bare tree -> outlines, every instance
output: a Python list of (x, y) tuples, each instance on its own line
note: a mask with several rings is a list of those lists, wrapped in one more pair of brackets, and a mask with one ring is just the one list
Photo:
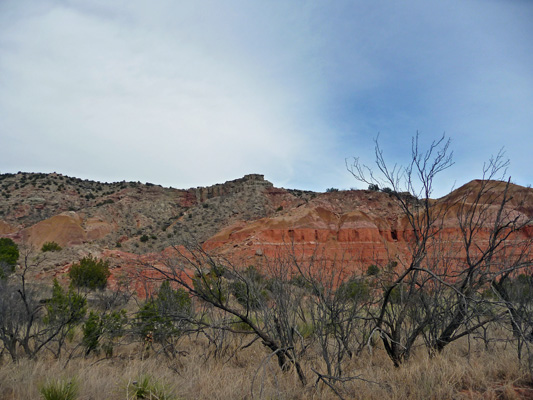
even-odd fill
[(298, 327), (302, 313), (302, 298), (300, 288), (291, 284), (291, 270), (287, 259), (266, 260), (266, 265), (261, 265), (261, 271), (265, 271), (265, 276), (261, 276), (258, 271), (241, 267), (226, 259), (208, 254), (199, 245), (190, 245), (186, 251), (176, 248), (176, 257), (164, 261), (163, 265), (151, 265), (150, 267), (160, 273), (162, 277), (183, 287), (195, 298), (233, 317), (228, 326), (218, 328), (236, 332), (251, 333), (276, 356), (279, 366), (284, 372), (294, 367), (300, 381), (304, 386), (307, 380), (300, 363), (301, 358), (307, 348)]
[(376, 138), (375, 147), (376, 163), (380, 176), (376, 175), (373, 169), (360, 163), (358, 159), (354, 159), (351, 165), (347, 163), (347, 168), (357, 180), (379, 187), (391, 187), (390, 193), (397, 201), (404, 215), (408, 229), (403, 230), (408, 249), (406, 254), (393, 255), (391, 260), (396, 267), (390, 271), (389, 280), (384, 281), (382, 301), (378, 311), (374, 312), (375, 328), (380, 334), (387, 353), (396, 367), (410, 356), (411, 350), (415, 342), (424, 329), (427, 318), (423, 318), (417, 324), (412, 317), (419, 309), (420, 295), (428, 284), (429, 277), (421, 271), (426, 268), (427, 257), (437, 242), (435, 239), (442, 231), (444, 219), (449, 211), (450, 207), (437, 205), (431, 198), (434, 180), (437, 175), (452, 165), (452, 155), (449, 151), (450, 141), (443, 136), (438, 140), (432, 142), (427, 151), (420, 150), (418, 134), (412, 141), (411, 162), (405, 167), (396, 165), (391, 169), (385, 160), (382, 150)]
[[(376, 140), (376, 161), (381, 177), (377, 177), (372, 169), (360, 164), (357, 158), (348, 168), (356, 178), (376, 188), (388, 183), (393, 189), (388, 193), (396, 199), (402, 210), (409, 230), (404, 232), (407, 250), (396, 255), (397, 267), (391, 272), (392, 278), (384, 281), (381, 307), (374, 313), (376, 328), (380, 333), (387, 353), (396, 366), (409, 357), (410, 351), (418, 338), (422, 337), (430, 353), (442, 351), (449, 343), (471, 334), (484, 326), (509, 314), (517, 332), (519, 318), (505, 290), (505, 282), (531, 264), (531, 241), (523, 236), (522, 232), (531, 222), (531, 217), (522, 212), (523, 201), (512, 200), (510, 179), (503, 180), (508, 162), (501, 151), (484, 166), (483, 178), (439, 200), (430, 199), (435, 176), (453, 164), (448, 142), (443, 137), (432, 143), (426, 152), (419, 151), (418, 136), (413, 138), (411, 161), (407, 167), (387, 167), (381, 148)], [(491, 285), (502, 301), (495, 302), (483, 294)]]
[(20, 349), (26, 357), (33, 358), (43, 349), (50, 345), (55, 340), (59, 348), (54, 351), (58, 355), (63, 344), (65, 340), (56, 340), (65, 334), (67, 329), (80, 322), (85, 312), (85, 299), (57, 290), (53, 293), (50, 303), (47, 307), (36, 287), (28, 284), (26, 277), (28, 271), (37, 267), (44, 260), (40, 258), (34, 258), (31, 250), (25, 250), (22, 257), (22, 267), (9, 282), (0, 282), (0, 340), (10, 355), (13, 361), (17, 361), (21, 357)]
[[(517, 316), (504, 288), (505, 282), (531, 265), (531, 240), (523, 238), (522, 231), (533, 220), (519, 210), (523, 204), (512, 197), (510, 179), (505, 176), (508, 163), (501, 152), (484, 166), (482, 178), (471, 185), (452, 202), (456, 204), (457, 210), (456, 214), (461, 236), (461, 259), (456, 261), (457, 265), (454, 271), (453, 289), (457, 294), (457, 306), (453, 308), (446, 325), (433, 344), (438, 351), (457, 338), (470, 333), (479, 325), (497, 318), (506, 311), (510, 311), (511, 321), (516, 321)], [(495, 304), (487, 306), (488, 299), (483, 298), (482, 294), (490, 284), (506, 303), (506, 307), (502, 309)], [(485, 319), (469, 326), (465, 322), (473, 321), (472, 314), (486, 313)]]
[(303, 315), (312, 333), (313, 340), (318, 344), (319, 354), (325, 365), (326, 370), (322, 372), (314, 371), (322, 380), (327, 379), (327, 385), (333, 389), (334, 384), (343, 381), (345, 377), (344, 368), (346, 361), (359, 354), (366, 345), (370, 337), (373, 326), (368, 310), (376, 304), (375, 298), (376, 290), (373, 280), (367, 276), (355, 275), (347, 270), (347, 265), (353, 264), (353, 260), (342, 257), (329, 261), (325, 255), (324, 250), (317, 246), (312, 255), (308, 256), (303, 255), (299, 256), (296, 248), (293, 244), (288, 254), (295, 269), (295, 274), (293, 278), (302, 287), (306, 289), (307, 304)]

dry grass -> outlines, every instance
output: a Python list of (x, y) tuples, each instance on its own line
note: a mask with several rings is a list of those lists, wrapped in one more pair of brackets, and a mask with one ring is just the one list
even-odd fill
[[(221, 358), (205, 357), (205, 342), (189, 340), (182, 345), (189, 353), (173, 361), (153, 354), (139, 355), (137, 346), (124, 347), (118, 356), (111, 359), (81, 358), (55, 360), (42, 358), (35, 361), (23, 360), (15, 365), (5, 358), (0, 366), (0, 399), (40, 399), (38, 386), (49, 379), (76, 377), (80, 384), (80, 400), (99, 399), (128, 399), (128, 386), (144, 375), (149, 375), (177, 399), (336, 399), (334, 393), (324, 384), (315, 385), (316, 376), (310, 368), (325, 371), (318, 357), (310, 357), (303, 362), (310, 383), (303, 388), (294, 373), (281, 373), (274, 358), (269, 359), (265, 350), (259, 343), (239, 352)], [(337, 386), (345, 399), (506, 399), (533, 398), (533, 392), (527, 388), (528, 377), (520, 367), (513, 349), (502, 345), (489, 352), (473, 346), (467, 351), (467, 342), (453, 344), (443, 354), (430, 359), (421, 349), (414, 354), (411, 360), (400, 368), (394, 368), (382, 350), (376, 349), (372, 355), (366, 353), (350, 361), (345, 367), (347, 374), (356, 375), (371, 382), (356, 379)]]

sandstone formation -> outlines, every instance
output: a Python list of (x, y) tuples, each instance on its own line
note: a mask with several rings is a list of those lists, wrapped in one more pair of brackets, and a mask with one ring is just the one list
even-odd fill
[[(10, 237), (22, 244), (33, 246), (38, 251), (44, 242), (55, 241), (65, 249), (48, 257), (47, 272), (62, 274), (70, 263), (88, 254), (111, 259), (114, 276), (137, 264), (141, 258), (154, 261), (174, 246), (195, 242), (202, 244), (207, 251), (226, 256), (239, 258), (248, 264), (261, 265), (263, 259), (276, 257), (283, 252), (292, 251), (303, 257), (310, 257), (318, 251), (331, 265), (340, 259), (349, 261), (350, 269), (357, 270), (374, 263), (385, 263), (392, 258), (404, 255), (412, 233), (397, 199), (389, 193), (366, 190), (337, 191), (322, 193), (276, 188), (261, 175), (253, 174), (217, 185), (180, 190), (136, 182), (103, 183), (77, 179), (55, 174), (0, 174), (0, 235)], [(443, 227), (452, 244), (458, 240), (458, 206), (471, 207), (481, 181), (472, 181), (435, 202), (436, 207), (447, 211)], [(509, 217), (526, 219), (533, 217), (533, 190), (512, 184), (507, 193), (513, 210)], [(505, 182), (493, 182), (491, 190), (480, 202), (492, 202), (495, 195), (502, 195)], [(528, 226), (520, 233), (525, 237), (533, 236), (533, 226)], [(499, 211), (494, 205), (493, 216)], [(490, 216), (485, 223), (490, 225)]]

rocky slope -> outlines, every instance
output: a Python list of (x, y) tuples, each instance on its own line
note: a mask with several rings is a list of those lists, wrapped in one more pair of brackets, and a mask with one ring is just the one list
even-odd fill
[[(46, 253), (47, 259), (43, 266), (50, 275), (59, 275), (67, 270), (69, 264), (88, 254), (107, 257), (112, 261), (112, 266), (119, 269), (126, 264), (134, 264), (138, 257), (159, 254), (169, 247), (193, 240), (203, 244), (206, 250), (233, 257), (244, 257), (247, 263), (258, 263), (261, 257), (273, 257), (295, 245), (304, 256), (309, 256), (319, 248), (328, 260), (343, 257), (361, 265), (384, 261), (392, 254), (405, 251), (408, 226), (397, 200), (391, 194), (367, 190), (320, 193), (276, 188), (261, 175), (250, 175), (218, 185), (186, 189), (165, 188), (148, 183), (132, 182), (104, 183), (78, 179), (56, 174), (17, 173), (0, 175), (0, 236), (7, 236), (26, 246), (31, 246), (38, 252), (44, 242), (55, 241), (64, 248), (58, 253)], [(533, 189), (512, 185), (509, 194), (513, 197), (509, 205), (524, 218), (533, 218)], [(474, 180), (437, 201), (443, 207), (460, 199), (466, 203), (474, 201), (472, 196), (480, 182)], [(451, 232), (458, 229), (456, 215), (452, 211), (445, 224)], [(492, 194), (502, 190), (503, 183), (495, 182)], [(523, 235), (533, 235), (533, 229), (527, 229)], [(482, 201), (492, 201), (490, 196)]]
[[(19, 173), (0, 175), (0, 234), (13, 236), (16, 240), (40, 248), (45, 241), (55, 241), (64, 247), (92, 243), (104, 247), (120, 246), (129, 251), (144, 253), (150, 250), (160, 250), (172, 243), (179, 242), (191, 236), (202, 242), (233, 221), (262, 218), (272, 214), (285, 197), (291, 197), (287, 191), (274, 189), (261, 175), (248, 175), (243, 178), (218, 185), (181, 190), (136, 182), (103, 183), (72, 178), (56, 174), (37, 174)], [(148, 240), (138, 240), (144, 235), (148, 235)]]

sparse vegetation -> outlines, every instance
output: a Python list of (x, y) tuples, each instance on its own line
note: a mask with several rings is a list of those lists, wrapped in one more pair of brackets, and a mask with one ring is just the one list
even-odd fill
[(42, 247), (41, 250), (43, 252), (50, 252), (48, 251), (54, 252), (61, 251), (62, 249), (62, 248), (58, 243), (51, 241), (53, 242), (45, 242)]
[[(147, 374), (165, 388), (164, 393), (177, 399), (189, 399), (210, 400), (214, 398), (237, 399), (251, 398), (286, 399), (303, 400), (307, 399), (328, 400), (339, 399), (326, 384), (311, 382), (307, 388), (301, 388), (293, 374), (280, 372), (265, 355), (257, 342), (239, 352), (238, 357), (205, 357), (210, 342), (203, 340), (186, 340), (183, 345), (188, 354), (170, 363), (154, 355), (143, 359), (131, 357), (130, 352), (135, 354), (136, 348), (132, 346), (124, 348), (122, 352), (112, 359), (75, 357), (68, 363), (64, 360), (51, 360), (47, 358), (3, 364), (0, 368), (1, 393), (8, 399), (17, 400), (40, 399), (39, 384), (65, 376), (78, 376), (79, 399), (123, 400), (134, 396), (133, 382), (141, 382), (141, 377)], [(341, 395), (347, 399), (375, 400), (390, 399), (411, 399), (415, 400), (465, 398), (489, 398), (517, 399), (530, 397), (531, 389), (511, 350), (495, 343), (490, 352), (484, 351), (482, 343), (475, 341), (469, 345), (466, 339), (441, 356), (431, 358), (422, 352), (415, 352), (412, 360), (400, 368), (391, 367), (382, 349), (374, 349), (373, 353), (365, 352), (350, 362), (361, 378), (343, 382)], [(243, 344), (237, 337), (233, 336), (226, 342), (235, 349)], [(323, 363), (317, 363), (315, 369), (324, 367)], [(464, 355), (468, 350), (471, 354), (467, 360)], [(265, 367), (257, 369), (263, 361)]]
[[(397, 264), (390, 263), (379, 270), (369, 267), (364, 275), (342, 277), (342, 265), (335, 269), (340, 275), (328, 275), (323, 263), (314, 270), (290, 257), (270, 259), (268, 266), (241, 268), (190, 248), (199, 264), (186, 264), (186, 269), (161, 269), (167, 275), (156, 293), (140, 306), (132, 302), (126, 311), (117, 309), (119, 302), (106, 300), (104, 309), (92, 309), (85, 321), (81, 334), (74, 334), (62, 344), (69, 349), (68, 362), (56, 363), (44, 356), (30, 363), (9, 364), (0, 368), (0, 380), (7, 374), (40, 374), (39, 378), (26, 375), (26, 383), (51, 378), (58, 367), (63, 374), (73, 370), (80, 374), (88, 373), (80, 387), (81, 395), (95, 398), (122, 399), (126, 388), (128, 398), (177, 398), (209, 398), (214, 393), (223, 393), (229, 398), (264, 395), (302, 399), (311, 397), (324, 399), (343, 398), (379, 399), (392, 397), (422, 399), (434, 397), (454, 398), (463, 390), (482, 394), (496, 393), (503, 384), (511, 394), (519, 387), (525, 387), (528, 381), (514, 347), (507, 345), (517, 339), (505, 327), (507, 313), (501, 314), (502, 319), (490, 321), (485, 335), (476, 334), (453, 342), (449, 351), (437, 356), (425, 351), (425, 338), (419, 338), (408, 359), (395, 368), (384, 345), (379, 342), (370, 316), (379, 308), (384, 287)], [(70, 320), (75, 325), (82, 317), (83, 301), (76, 300), (75, 293), (61, 288), (56, 281), (51, 301), (33, 315), (49, 315), (48, 327), (56, 319), (51, 315), (78, 315)], [(506, 289), (513, 304), (531, 304), (533, 279), (524, 273), (508, 283)], [(390, 292), (389, 310), (401, 310), (410, 299), (409, 289), (402, 283)], [(9, 379), (13, 399), (32, 398), (31, 388)], [(191, 268), (199, 272), (187, 292), (183, 288), (189, 281), (183, 273)], [(498, 307), (502, 304), (494, 297), (483, 302), (484, 307)], [(408, 314), (409, 324), (417, 323), (417, 314)], [(109, 299), (120, 299), (120, 292), (108, 292)], [(65, 338), (74, 330), (64, 323)], [(99, 358), (102, 350), (109, 362)], [(42, 349), (53, 349), (52, 342)], [(34, 365), (48, 365), (34, 370)], [(492, 351), (483, 351), (487, 345)], [(79, 310), (74, 314), (66, 310)], [(39, 340), (37, 336), (28, 341)]]
[(108, 204), (113, 204), (114, 202), (114, 200), (112, 199), (107, 199), (103, 201), (96, 204), (97, 208), (98, 207)]
[[(508, 398), (531, 397), (533, 373), (532, 331), (533, 275), (532, 238), (527, 233), (533, 224), (520, 197), (512, 195), (510, 180), (497, 179), (506, 165), (499, 155), (488, 162), (482, 179), (447, 202), (430, 199), (434, 175), (450, 166), (447, 141), (434, 142), (427, 152), (420, 152), (414, 140), (413, 160), (405, 169), (387, 169), (378, 146), (378, 168), (385, 176), (364, 176), (365, 169), (355, 162), (352, 172), (372, 189), (389, 195), (341, 192), (333, 197), (336, 202), (344, 195), (375, 201), (385, 199), (387, 211), (394, 207), (402, 211), (398, 230), (379, 229), (387, 252), (376, 251), (371, 258), (349, 253), (337, 258), (327, 253), (315, 231), (316, 249), (308, 248), (314, 237), (302, 235), (303, 245), (295, 240), (285, 253), (259, 252), (245, 259), (227, 259), (196, 245), (177, 246), (168, 258), (139, 262), (138, 275), (125, 276), (132, 287), (106, 288), (110, 263), (89, 256), (72, 265), (69, 275), (73, 285), (67, 288), (55, 280), (52, 284), (29, 282), (29, 271), (39, 271), (44, 254), (11, 255), (8, 280), (0, 281), (0, 396), (12, 399), (38, 398), (46, 381), (51, 398), (64, 398), (67, 379), (51, 381), (59, 376), (84, 376), (77, 386), (83, 398), (131, 399), (200, 398), (380, 399), (385, 398)], [(104, 240), (107, 245), (138, 237), (124, 244), (146, 251), (158, 238), (153, 232), (170, 227), (170, 215), (177, 215), (176, 206), (169, 206), (165, 218), (159, 220), (130, 209), (128, 216), (138, 224)], [(211, 225), (199, 217), (218, 212), (216, 199), (210, 199), (207, 211), (195, 203), (191, 210), (183, 206), (192, 221), (179, 221), (170, 229), (179, 236), (194, 221), (194, 228)], [(292, 209), (291, 200), (304, 205), (314, 194), (292, 191), (286, 207)], [(83, 180), (85, 194), (98, 189), (99, 197), (109, 186)], [(458, 237), (450, 240), (448, 226), (456, 220)], [(42, 181), (57, 185), (57, 179), (43, 176)], [(53, 251), (49, 242), (41, 251)], [(93, 293), (78, 289), (101, 289)], [(21, 267), (12, 269), (19, 258)], [(144, 188), (135, 184), (137, 194)], [(275, 210), (270, 202), (266, 212)]]

